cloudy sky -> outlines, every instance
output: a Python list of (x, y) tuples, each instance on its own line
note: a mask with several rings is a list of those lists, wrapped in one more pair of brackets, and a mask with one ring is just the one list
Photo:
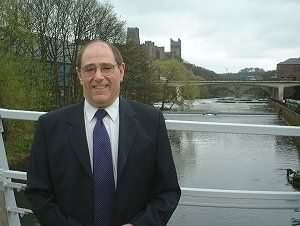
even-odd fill
[(183, 0), (179, 1), (171, 0), (112, 0), (108, 1), (114, 6), (116, 12), (122, 20), (126, 21), (128, 27), (138, 27), (140, 31), (140, 36), (141, 42), (148, 40), (154, 41), (157, 46), (164, 46), (167, 52), (170, 48), (170, 38), (175, 39), (180, 38), (182, 42), (182, 58), (191, 63), (201, 66), (219, 73), (232, 72), (236, 72), (245, 67), (258, 67), (268, 70), (272, 70), (276, 69), (276, 64), (289, 58), (293, 58), (300, 57), (300, 0), (228, 0), (224, 1), (218, 0)]

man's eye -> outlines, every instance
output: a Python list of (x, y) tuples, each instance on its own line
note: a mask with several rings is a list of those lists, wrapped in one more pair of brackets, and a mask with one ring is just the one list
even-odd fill
[(104, 69), (109, 69), (113, 68), (113, 65), (109, 64), (103, 64), (100, 66)]
[(91, 72), (95, 71), (95, 67), (87, 67), (89, 68), (85, 68), (84, 71), (87, 72)]

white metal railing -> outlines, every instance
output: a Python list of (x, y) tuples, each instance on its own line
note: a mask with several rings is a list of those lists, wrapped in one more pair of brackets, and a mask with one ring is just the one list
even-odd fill
[(181, 205), (186, 206), (212, 207), (223, 208), (255, 209), (292, 209), (300, 212), (300, 192), (269, 191), (259, 191), (237, 190), (210, 189), (188, 188), (182, 188), (183, 201), (181, 199)]
[[(231, 123), (227, 123), (205, 122), (187, 121), (181, 120), (170, 120), (166, 120), (167, 129), (170, 130), (200, 131), (209, 132), (248, 134), (268, 135), (289, 136), (300, 136), (300, 127), (294, 126), (288, 126), (266, 125), (249, 124)], [(11, 110), (0, 108), (0, 116), (3, 118), (10, 119), (31, 120), (36, 121), (41, 115), (47, 112), (28, 111), (18, 110)], [(166, 114), (166, 118), (168, 118), (168, 114)]]
[[(300, 211), (300, 192), (266, 191), (227, 190), (219, 189), (211, 189), (189, 188), (182, 187), (182, 197), (180, 201), (180, 205), (185, 206), (213, 207), (228, 208), (261, 209), (291, 209), (296, 211)], [(36, 121), (44, 112), (16, 110), (11, 110), (0, 108), (0, 191), (4, 191), (6, 209), (8, 217), (9, 226), (21, 226), (19, 216), (33, 212), (30, 210), (17, 207), (16, 204), (13, 189), (17, 190), (21, 190), (25, 188), (26, 176), (26, 172), (14, 171), (9, 170), (2, 136), (3, 130), (1, 119), (15, 119)], [(171, 120), (166, 119), (166, 123), (167, 129), (172, 130), (201, 131), (211, 132), (230, 133), (255, 134), (290, 136), (300, 136), (300, 127), (294, 126), (257, 125), (253, 124), (223, 123)], [(15, 179), (23, 181), (24, 183), (11, 182)], [(166, 118), (169, 118), (166, 113)]]

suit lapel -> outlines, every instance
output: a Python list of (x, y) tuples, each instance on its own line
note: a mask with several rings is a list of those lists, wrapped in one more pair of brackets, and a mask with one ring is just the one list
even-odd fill
[(120, 97), (119, 114), (119, 129), (118, 160), (118, 165), (117, 169), (118, 181), (120, 181), (120, 179), (124, 170), (124, 168), (126, 164), (128, 155), (132, 147), (134, 139), (136, 136), (136, 131), (135, 127), (136, 125), (136, 121), (134, 117), (134, 113), (127, 102), (121, 98)]
[[(126, 164), (128, 155), (133, 145), (137, 130), (136, 129), (136, 121), (134, 116), (135, 114), (127, 102), (120, 97), (119, 114), (119, 136), (117, 169), (118, 181), (120, 181), (119, 179), (122, 175), (124, 168)], [(92, 173), (91, 169), (90, 160), (86, 135), (84, 117), (84, 112), (83, 103), (75, 105), (73, 113), (69, 115), (67, 121), (70, 127), (68, 131), (69, 140), (74, 151), (80, 163), (89, 176), (92, 177)]]
[(68, 119), (67, 120), (70, 127), (68, 132), (69, 140), (74, 151), (80, 163), (89, 176), (92, 177), (92, 174), (90, 162), (90, 158), (89, 154), (87, 141), (86, 136), (85, 124), (84, 119), (84, 110), (83, 103), (76, 105), (73, 114), (68, 115)]

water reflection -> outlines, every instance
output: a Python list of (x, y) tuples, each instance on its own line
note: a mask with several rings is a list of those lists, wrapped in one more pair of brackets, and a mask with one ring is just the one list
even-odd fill
[[(290, 168), (297, 169), (299, 165), (298, 153), (296, 148), (289, 138), (264, 135), (231, 134), (219, 133), (193, 132), (175, 131), (170, 131), (170, 136), (172, 144), (174, 158), (182, 186), (209, 188), (237, 189), (252, 190), (293, 190), (291, 186), (286, 187), (285, 169)], [(277, 183), (280, 178), (281, 183)], [(173, 143), (174, 140), (178, 142)]]
[[(291, 138), (286, 137), (263, 135), (234, 134), (203, 132), (169, 131), (169, 135), (173, 151), (173, 155), (178, 173), (181, 186), (188, 187), (227, 189), (256, 190), (291, 191), (295, 190), (286, 182), (286, 168), (299, 169), (299, 157), (297, 149), (293, 143)], [(291, 218), (295, 216), (294, 211), (246, 210), (214, 208), (180, 207), (176, 212), (169, 225), (220, 225), (224, 226), (235, 225), (260, 225), (277, 226), (291, 225)], [(210, 112), (210, 114), (181, 116), (183, 120), (190, 120), (216, 122), (243, 123), (274, 125), (283, 125), (284, 123), (276, 114), (272, 113), (267, 103), (246, 103), (234, 104), (219, 103), (215, 100), (196, 101), (193, 105), (195, 109), (205, 113)], [(172, 120), (172, 116), (168, 115), (167, 118)]]

